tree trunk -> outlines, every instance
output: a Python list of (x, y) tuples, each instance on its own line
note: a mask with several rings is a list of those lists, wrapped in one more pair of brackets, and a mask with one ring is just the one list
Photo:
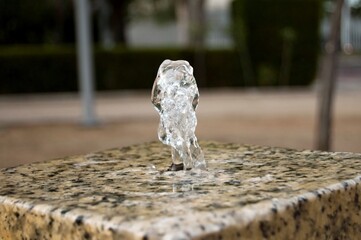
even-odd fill
[(191, 39), (191, 45), (195, 51), (194, 59), (195, 69), (195, 74), (197, 74), (197, 80), (198, 84), (202, 87), (206, 86), (206, 67), (205, 44), (206, 21), (205, 10), (205, 0), (194, 0), (190, 2), (191, 22), (191, 31), (190, 35)]
[(203, 48), (205, 43), (206, 22), (205, 19), (205, 1), (203, 0), (191, 0), (189, 4), (189, 9), (191, 16), (190, 29), (191, 31), (190, 35), (191, 39), (191, 45), (196, 48)]
[(206, 23), (205, 18), (205, 0), (177, 0), (175, 5), (176, 9), (177, 22), (178, 36), (178, 40), (181, 45), (187, 47), (194, 49), (194, 65), (195, 73), (197, 81), (200, 86), (206, 86), (205, 51), (204, 53)]
[(329, 38), (326, 44), (326, 54), (324, 60), (321, 82), (320, 86), (319, 99), (318, 126), (317, 146), (316, 147), (317, 149), (326, 151), (330, 150), (332, 131), (332, 111), (333, 99), (336, 77), (337, 72), (336, 71), (338, 64), (338, 54), (340, 47), (340, 31), (341, 13), (344, 0), (337, 0), (335, 10), (331, 19), (331, 29)]
[(97, 20), (99, 32), (100, 42), (101, 46), (105, 49), (110, 49), (114, 47), (115, 43), (114, 36), (112, 30), (110, 26), (110, 18), (112, 13), (112, 9), (108, 1), (109, 0), (94, 0), (94, 4), (98, 13), (98, 17)]
[(190, 22), (189, 24), (190, 18), (190, 14), (188, 4), (189, 6), (189, 1), (187, 0), (176, 0), (175, 6), (176, 8), (177, 28), (178, 38), (178, 42), (183, 46), (189, 46), (190, 42), (190, 32), (189, 28)]
[(203, 48), (205, 41), (205, 29), (206, 31), (205, 10), (204, 8), (205, 4), (205, 0), (177, 0), (175, 5), (176, 9), (177, 24), (178, 32), (178, 38), (180, 43), (184, 46), (196, 48)]
[(109, 2), (112, 7), (112, 12), (110, 22), (111, 20), (111, 27), (115, 42), (120, 43), (125, 45), (127, 44), (126, 31), (127, 11), (128, 6), (130, 2), (130, 0), (110, 0)]

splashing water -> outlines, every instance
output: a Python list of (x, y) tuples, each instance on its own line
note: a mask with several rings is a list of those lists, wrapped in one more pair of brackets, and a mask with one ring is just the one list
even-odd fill
[(198, 143), (194, 132), (197, 124), (195, 112), (199, 99), (199, 94), (196, 82), (193, 73), (193, 69), (187, 61), (181, 60), (176, 61), (166, 60), (160, 65), (152, 90), (151, 100), (160, 115), (160, 122), (158, 132), (158, 136), (161, 142), (172, 147), (172, 164), (169, 170), (192, 169), (190, 168), (206, 169), (206, 164), (203, 153)]

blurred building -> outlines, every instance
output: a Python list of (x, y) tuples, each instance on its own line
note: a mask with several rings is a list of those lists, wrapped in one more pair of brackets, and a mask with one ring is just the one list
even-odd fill
[[(127, 37), (129, 46), (140, 47), (180, 46), (185, 45), (179, 37), (176, 20), (175, 19), (167, 21), (161, 23), (152, 17), (144, 17), (146, 18), (131, 19), (127, 27)], [(205, 45), (208, 47), (232, 47), (232, 38), (230, 30), (230, 12), (231, 0), (205, 0), (205, 16), (206, 20), (205, 39)]]

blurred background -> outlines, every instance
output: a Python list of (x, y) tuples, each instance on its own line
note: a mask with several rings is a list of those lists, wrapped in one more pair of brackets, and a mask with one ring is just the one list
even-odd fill
[[(164, 59), (184, 59), (192, 64), (200, 92), (200, 103), (197, 110), (198, 121), (197, 134), (198, 139), (286, 147), (300, 149), (319, 149), (317, 142), (319, 138), (321, 99), (326, 99), (330, 109), (326, 119), (331, 119), (328, 150), (361, 152), (361, 0), (272, 0), (47, 0), (39, 1), (25, 0), (0, 0), (0, 168), (36, 161), (41, 161), (149, 141), (157, 141), (157, 126), (160, 118), (150, 102), (150, 92), (159, 66)], [(322, 92), (327, 88), (323, 81), (335, 81), (331, 88), (331, 98), (325, 98)], [(330, 47), (330, 37), (334, 31), (335, 48)], [(337, 12), (341, 13), (339, 19), (335, 18), (340, 27), (332, 21)]]

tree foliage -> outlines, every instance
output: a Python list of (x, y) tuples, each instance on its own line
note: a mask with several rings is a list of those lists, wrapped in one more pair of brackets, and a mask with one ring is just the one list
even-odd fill
[[(43, 0), (39, 1), (27, 0), (0, 0), (0, 44), (41, 44), (64, 43), (74, 43), (75, 39), (74, 14), (73, 0)], [(107, 2), (111, 7), (111, 14), (108, 23), (114, 35), (115, 43), (126, 43), (125, 30), (126, 22), (128, 18), (128, 7), (132, 0), (102, 0)], [(96, 19), (99, 18), (99, 12), (96, 11), (94, 5), (97, 0), (90, 0), (93, 12), (93, 27), (94, 40), (98, 41), (99, 30)]]
[(37, 43), (42, 43), (47, 40), (47, 39), (51, 33), (51, 28), (54, 24), (54, 20), (51, 16), (51, 6), (49, 1), (16, 0), (0, 0), (0, 44), (5, 44)]

